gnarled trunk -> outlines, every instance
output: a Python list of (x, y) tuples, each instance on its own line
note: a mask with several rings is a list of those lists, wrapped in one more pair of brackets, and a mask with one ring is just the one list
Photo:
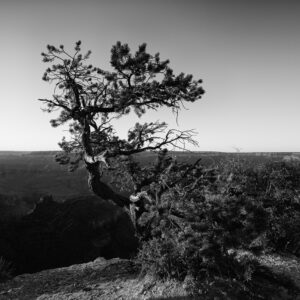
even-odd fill
[(117, 205), (121, 207), (130, 207), (130, 200), (127, 198), (115, 192), (110, 188), (108, 184), (104, 183), (101, 179), (102, 173), (99, 168), (101, 162), (107, 165), (105, 156), (105, 152), (101, 154), (94, 156), (93, 153), (90, 141), (90, 136), (91, 134), (89, 121), (86, 117), (80, 122), (83, 127), (83, 132), (81, 138), (83, 147), (85, 151), (84, 159), (87, 171), (88, 171), (88, 184), (91, 191), (98, 196), (104, 200), (113, 202)]
[(110, 188), (108, 184), (105, 183), (101, 180), (102, 174), (99, 168), (99, 162), (91, 163), (85, 162), (87, 171), (88, 171), (88, 184), (91, 191), (98, 196), (104, 200), (111, 201), (115, 203), (117, 205), (121, 207), (129, 207), (130, 205), (130, 200), (126, 197), (119, 194), (115, 192)]

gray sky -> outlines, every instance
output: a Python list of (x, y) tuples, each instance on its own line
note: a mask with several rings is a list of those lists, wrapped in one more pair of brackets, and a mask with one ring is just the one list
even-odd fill
[[(97, 67), (109, 68), (110, 48), (118, 40), (128, 43), (132, 50), (136, 50), (136, 46), (146, 41), (150, 53), (160, 52), (162, 60), (169, 58), (175, 72), (192, 73), (194, 77), (203, 79), (203, 86), (206, 92), (202, 100), (188, 106), (188, 110), (181, 112), (179, 119), (180, 129), (197, 129), (200, 148), (194, 150), (234, 151), (234, 147), (240, 148), (244, 151), (300, 151), (300, 83), (300, 1), (278, 0), (194, 0), (151, 0), (87, 0), (83, 1), (59, 0), (0, 0), (1, 71), (0, 76), (1, 87), (0, 102), (0, 150), (47, 150), (58, 149), (57, 144), (66, 133), (64, 128), (52, 128), (49, 123), (51, 116), (40, 111), (41, 105), (36, 99), (51, 95), (52, 87), (40, 79), (48, 65), (42, 63), (40, 53), (45, 50), (46, 44), (64, 44), (67, 49), (73, 47), (74, 42), (80, 39), (83, 43), (83, 50), (92, 49), (92, 61)], [(165, 120), (174, 128), (176, 124), (174, 116), (166, 110), (159, 112), (151, 113), (140, 121)], [(119, 122), (118, 129), (121, 135), (137, 121), (137, 117), (132, 116)]]

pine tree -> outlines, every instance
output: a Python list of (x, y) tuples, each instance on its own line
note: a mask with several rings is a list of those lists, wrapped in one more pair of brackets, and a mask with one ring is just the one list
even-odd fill
[[(43, 61), (52, 65), (44, 72), (43, 80), (55, 84), (54, 94), (51, 99), (38, 99), (45, 104), (46, 112), (60, 111), (59, 116), (51, 121), (53, 127), (68, 123), (71, 140), (64, 139), (59, 144), (63, 151), (56, 159), (62, 164), (68, 164), (71, 171), (76, 169), (80, 161), (84, 161), (89, 177), (88, 182), (91, 190), (104, 200), (110, 200), (121, 207), (125, 206), (129, 207), (132, 201), (116, 192), (107, 184), (102, 181), (103, 168), (110, 168), (114, 165), (121, 169), (120, 163), (131, 161), (134, 154), (147, 151), (158, 151), (171, 145), (183, 150), (186, 143), (197, 144), (193, 138), (194, 132), (190, 130), (184, 131), (169, 129), (165, 122), (136, 123), (133, 128), (129, 130), (127, 139), (122, 139), (116, 134), (112, 121), (133, 112), (140, 117), (150, 110), (157, 110), (163, 107), (170, 108), (176, 116), (185, 102), (194, 102), (202, 97), (204, 91), (201, 86), (202, 80), (194, 80), (192, 75), (186, 75), (182, 73), (175, 75), (169, 64), (169, 60), (161, 60), (159, 53), (151, 56), (146, 50), (146, 44), (141, 44), (136, 52), (132, 53), (128, 45), (118, 42), (111, 48), (111, 61), (112, 71), (106, 71), (87, 63), (92, 51), (82, 54), (80, 41), (77, 41), (72, 55), (66, 51), (63, 45), (56, 47), (48, 44), (46, 53), (42, 53)], [(144, 182), (134, 186), (135, 195), (142, 191)]]

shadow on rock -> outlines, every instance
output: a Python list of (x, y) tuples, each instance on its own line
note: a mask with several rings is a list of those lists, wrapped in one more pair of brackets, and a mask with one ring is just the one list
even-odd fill
[(153, 298), (149, 298), (149, 300), (195, 300), (200, 299), (195, 297), (189, 296), (178, 296), (176, 297), (163, 297)]

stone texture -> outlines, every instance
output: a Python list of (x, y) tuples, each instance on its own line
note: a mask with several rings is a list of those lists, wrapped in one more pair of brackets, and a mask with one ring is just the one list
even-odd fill
[(116, 259), (106, 260), (102, 258), (98, 258), (92, 262), (61, 268), (51, 270), (47, 270), (33, 274), (24, 274), (4, 283), (0, 284), (0, 300), (12, 299), (29, 300), (35, 299), (42, 300), (67, 300), (76, 299), (84, 300), (101, 299), (105, 300), (120, 299), (128, 299), (132, 300), (137, 299), (141, 300), (148, 299), (193, 299), (187, 296), (182, 284), (171, 280), (163, 282), (159, 281), (155, 281), (153, 277), (149, 276), (141, 277), (135, 265), (132, 261), (123, 259)]

